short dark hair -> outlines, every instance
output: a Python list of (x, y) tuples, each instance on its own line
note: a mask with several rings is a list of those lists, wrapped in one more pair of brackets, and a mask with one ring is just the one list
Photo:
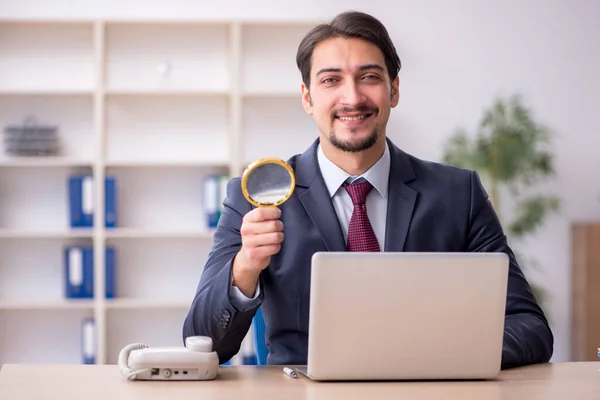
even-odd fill
[(386, 28), (379, 20), (368, 14), (355, 11), (348, 11), (338, 15), (329, 23), (320, 24), (313, 28), (303, 39), (299, 45), (296, 58), (296, 62), (301, 74), (303, 83), (308, 87), (310, 86), (310, 73), (314, 48), (320, 43), (325, 40), (338, 37), (347, 38), (356, 38), (365, 40), (377, 46), (383, 53), (387, 70), (391, 81), (395, 79), (400, 71), (401, 65), (400, 59)]

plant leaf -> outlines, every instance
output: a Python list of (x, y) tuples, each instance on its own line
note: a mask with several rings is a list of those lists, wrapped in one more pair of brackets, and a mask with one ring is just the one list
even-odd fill
[(557, 211), (560, 206), (558, 198), (550, 196), (537, 195), (518, 202), (516, 214), (513, 222), (509, 224), (508, 229), (509, 234), (516, 237), (520, 237), (534, 232), (540, 227), (547, 214), (553, 211)]
[(497, 180), (503, 182), (512, 182), (523, 178), (524, 182), (530, 182), (553, 173), (550, 166), (551, 155), (548, 150), (550, 134), (549, 129), (533, 120), (531, 112), (523, 105), (520, 96), (516, 95), (507, 100), (496, 99), (491, 107), (485, 111), (475, 139), (475, 152), (479, 153), (473, 158), (480, 158), (490, 170), (490, 175)]
[(461, 168), (466, 168), (473, 169), (475, 168), (473, 148), (471, 140), (464, 129), (459, 129), (451, 136), (444, 146), (445, 147), (444, 151), (443, 162)]

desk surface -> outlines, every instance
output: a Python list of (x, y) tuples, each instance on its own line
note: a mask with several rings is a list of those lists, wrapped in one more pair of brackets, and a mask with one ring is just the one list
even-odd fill
[(247, 400), (256, 399), (319, 399), (336, 400), (393, 398), (446, 399), (531, 399), (578, 399), (600, 399), (600, 362), (577, 363), (560, 363), (535, 365), (503, 371), (496, 381), (401, 382), (314, 382), (301, 375), (297, 380), (282, 374), (282, 368), (273, 366), (263, 367), (248, 366), (236, 367), (220, 367), (218, 379), (211, 381), (168, 382), (156, 381), (127, 381), (115, 365), (4, 365), (0, 372), (0, 399), (60, 399), (94, 400), (141, 399), (147, 400), (172, 398), (177, 400), (235, 398)]

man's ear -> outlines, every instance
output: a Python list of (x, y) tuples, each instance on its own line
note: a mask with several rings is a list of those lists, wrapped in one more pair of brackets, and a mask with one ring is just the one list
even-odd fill
[(303, 82), (301, 86), (302, 96), (302, 103), (305, 111), (308, 115), (312, 115), (313, 114), (312, 105), (313, 105), (309, 90), (308, 89), (304, 83)]
[(396, 107), (399, 102), (399, 76), (397, 76), (392, 83), (391, 88), (390, 98), (391, 102), (391, 107)]

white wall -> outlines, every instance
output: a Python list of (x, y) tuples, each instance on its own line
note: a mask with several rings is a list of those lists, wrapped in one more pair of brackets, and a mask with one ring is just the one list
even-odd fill
[(472, 127), (478, 122), (482, 108), (497, 94), (522, 93), (538, 118), (557, 132), (556, 155), (557, 182), (549, 187), (560, 195), (564, 203), (562, 214), (551, 219), (537, 238), (530, 241), (528, 252), (542, 263), (544, 269), (530, 278), (545, 286), (552, 295), (548, 308), (556, 340), (554, 361), (569, 360), (570, 317), (570, 223), (579, 220), (600, 220), (600, 131), (593, 112), (600, 104), (600, 2), (593, 0), (453, 0), (379, 0), (363, 1), (308, 0), (300, 2), (265, 0), (244, 1), (140, 0), (73, 1), (63, 0), (0, 0), (0, 18), (177, 19), (327, 19), (345, 9), (357, 9), (372, 13), (386, 24), (396, 44), (403, 62), (400, 105), (393, 113), (388, 132), (398, 145), (420, 157), (436, 160), (441, 156), (441, 143), (457, 125)]

